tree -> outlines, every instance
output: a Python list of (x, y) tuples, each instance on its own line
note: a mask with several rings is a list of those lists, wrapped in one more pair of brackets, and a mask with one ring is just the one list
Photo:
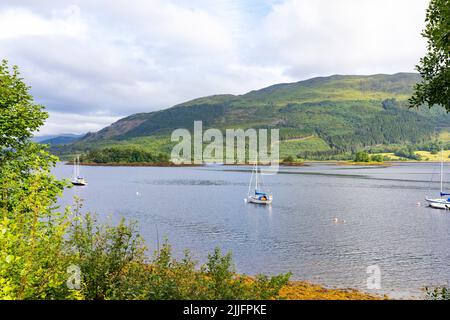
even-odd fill
[(422, 81), (416, 85), (414, 94), (409, 101), (411, 107), (415, 107), (424, 104), (428, 104), (428, 106), (441, 105), (450, 111), (450, 0), (431, 0), (426, 13), (426, 27), (422, 34), (427, 40), (427, 55), (421, 59), (417, 68), (422, 77)]
[(45, 121), (47, 114), (40, 105), (35, 104), (27, 86), (21, 78), (17, 67), (9, 68), (7, 60), (3, 60), (0, 65), (0, 299), (55, 298), (62, 297), (65, 286), (61, 285), (66, 279), (64, 256), (61, 252), (66, 228), (65, 214), (54, 211), (57, 196), (63, 191), (64, 183), (56, 180), (49, 171), (58, 159), (45, 151), (44, 147), (31, 142), (30, 137)]
[(355, 158), (354, 161), (357, 162), (368, 162), (370, 161), (370, 157), (369, 154), (365, 151), (359, 151), (355, 154)]

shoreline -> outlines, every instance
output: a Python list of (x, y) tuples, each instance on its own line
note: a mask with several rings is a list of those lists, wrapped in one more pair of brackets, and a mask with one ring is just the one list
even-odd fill
[[(327, 164), (339, 166), (372, 166), (387, 167), (407, 163), (440, 163), (440, 161), (421, 161), (417, 160), (399, 161), (373, 162), (353, 162), (349, 161), (327, 160), (316, 160), (318, 161), (311, 160), (311, 161), (283, 163), (279, 163), (279, 167), (306, 167), (312, 164)], [(82, 166), (117, 167), (213, 167), (215, 166), (219, 167), (224, 166), (224, 167), (231, 166), (250, 166), (254, 165), (250, 163), (246, 164), (175, 164), (170, 162), (156, 163), (105, 163), (83, 162), (79, 164)], [(73, 165), (73, 161), (62, 161), (66, 165)], [(258, 164), (262, 167), (267, 167), (270, 165), (264, 164)]]
[(391, 300), (387, 295), (380, 295), (367, 293), (353, 288), (328, 288), (322, 285), (316, 284), (307, 281), (293, 280), (280, 289), (280, 298), (288, 300)]
[[(168, 162), (154, 163), (144, 163), (146, 162), (139, 163), (104, 163), (86, 162), (82, 162), (78, 165), (85, 166), (91, 166), (112, 167), (200, 167), (205, 165), (189, 164), (176, 164)], [(64, 163), (66, 165), (73, 165), (73, 161), (69, 161)]]
[[(85, 166), (93, 166), (116, 167), (216, 167), (221, 166), (219, 167), (226, 166), (251, 166), (254, 165), (250, 163), (246, 164), (175, 164), (170, 162), (156, 163), (148, 163), (144, 162), (138, 163), (104, 163), (86, 162), (82, 162), (78, 165)], [(310, 165), (306, 162), (301, 162), (297, 163), (281, 163), (278, 165), (288, 167), (297, 167), (306, 166)], [(65, 161), (63, 165), (73, 165), (73, 161)], [(264, 164), (258, 164), (259, 166), (263, 167), (267, 167), (270, 165)]]

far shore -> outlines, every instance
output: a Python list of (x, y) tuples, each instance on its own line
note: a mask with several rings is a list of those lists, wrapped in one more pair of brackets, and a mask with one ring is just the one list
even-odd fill
[[(171, 162), (160, 162), (150, 163), (146, 162), (124, 163), (119, 163), (121, 162), (113, 163), (107, 163), (85, 162), (81, 162), (80, 165), (83, 166), (96, 166), (119, 167), (198, 167), (203, 166), (205, 165), (189, 164), (175, 164)], [(64, 163), (67, 165), (73, 165), (73, 161), (69, 161)]]
[(344, 166), (346, 165), (359, 166), (390, 166), (393, 164), (386, 162), (360, 162), (344, 161), (340, 161), (335, 164)]
[[(327, 160), (309, 160), (301, 162), (282, 162), (278, 164), (283, 167), (298, 167), (309, 166), (312, 164), (329, 164), (341, 166), (378, 166), (383, 167), (407, 163), (440, 163), (440, 161), (430, 160), (397, 160), (381, 162), (357, 162), (349, 161)], [(93, 166), (116, 167), (192, 167), (225, 166), (252, 166), (252, 163), (238, 164), (216, 164), (212, 163), (200, 164), (177, 164), (170, 162), (160, 162), (150, 163), (146, 162), (126, 163), (119, 162), (109, 163), (81, 162), (80, 165), (85, 166)], [(66, 161), (64, 165), (73, 165), (73, 161)], [(268, 167), (268, 164), (258, 164), (262, 167)]]

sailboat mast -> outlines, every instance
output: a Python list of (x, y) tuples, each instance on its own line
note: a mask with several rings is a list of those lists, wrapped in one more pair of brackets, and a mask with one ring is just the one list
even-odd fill
[(77, 160), (76, 173), (76, 174), (77, 179), (80, 175), (80, 161), (79, 156), (77, 156)]
[(73, 178), (76, 178), (76, 157), (73, 162)]
[(442, 146), (441, 153), (441, 159), (440, 176), (440, 190), (442, 194), (443, 191), (443, 170), (444, 154), (444, 150)]
[(255, 168), (255, 182), (256, 180), (255, 187), (256, 192), (258, 189), (258, 158), (256, 159)]
[(251, 172), (251, 176), (248, 188), (248, 192), (247, 195), (250, 196), (252, 186), (253, 178), (254, 171), (254, 167), (253, 165)]

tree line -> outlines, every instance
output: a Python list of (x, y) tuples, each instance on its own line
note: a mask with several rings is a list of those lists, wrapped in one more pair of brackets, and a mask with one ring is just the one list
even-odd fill
[(171, 160), (168, 154), (162, 153), (155, 154), (138, 147), (130, 147), (124, 146), (122, 147), (111, 147), (100, 149), (94, 149), (89, 151), (85, 154), (80, 157), (80, 161), (84, 162), (103, 163), (167, 163)]

